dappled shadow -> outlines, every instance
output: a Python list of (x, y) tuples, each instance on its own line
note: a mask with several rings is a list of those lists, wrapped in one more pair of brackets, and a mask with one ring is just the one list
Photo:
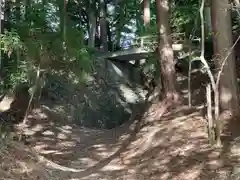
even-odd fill
[(240, 143), (239, 139), (240, 135), (239, 128), (240, 125), (239, 116), (236, 117), (224, 120), (222, 120), (223, 134), (221, 138), (223, 145), (222, 151), (222, 155), (228, 154), (229, 158), (233, 159), (234, 161), (231, 165), (231, 176), (233, 180), (239, 179), (240, 177)]
[[(140, 126), (141, 114), (144, 110), (140, 111), (145, 105), (137, 106), (139, 114), (132, 115), (130, 120), (125, 124), (113, 130), (97, 130), (80, 127), (74, 123), (62, 114), (59, 114), (44, 106), (38, 109), (35, 109), (29, 117), (28, 126), (24, 130), (24, 134), (28, 136), (28, 141), (31, 146), (47, 159), (50, 159), (56, 163), (63, 166), (68, 166), (75, 163), (75, 166), (79, 166), (78, 169), (88, 169), (84, 173), (85, 175), (90, 173), (92, 169), (100, 168), (104, 166), (121, 153), (128, 144), (130, 143)], [(137, 115), (139, 121), (133, 121)], [(115, 149), (120, 145), (122, 146), (119, 150)], [(109, 154), (113, 154), (106, 159), (105, 159)], [(94, 166), (88, 170), (89, 166)]]
[[(162, 120), (156, 120), (151, 124), (145, 124), (142, 116), (145, 110), (141, 106), (138, 110), (135, 118), (119, 127), (111, 130), (96, 130), (79, 127), (66, 118), (61, 115), (56, 114), (44, 106), (41, 111), (36, 112), (39, 116), (42, 112), (42, 117), (37, 118), (33, 117), (29, 128), (36, 131), (37, 127), (44, 124), (45, 128), (32, 135), (32, 140), (30, 144), (34, 148), (47, 159), (54, 162), (51, 168), (64, 173), (65, 177), (79, 179), (104, 179), (108, 180), (117, 179), (136, 179), (140, 180), (151, 179), (161, 180), (198, 179), (204, 180), (215, 179), (222, 179), (227, 180), (233, 164), (236, 163), (236, 157), (228, 156), (228, 152), (223, 149), (212, 148), (208, 143), (206, 129), (206, 122), (197, 110), (182, 107), (171, 112), (163, 116)], [(64, 135), (69, 137), (64, 139)], [(60, 167), (55, 164), (56, 162)]]
[(81, 178), (91, 175), (99, 171), (108, 164), (115, 159), (120, 157), (121, 153), (123, 153), (130, 144), (135, 140), (136, 136), (140, 129), (143, 122), (142, 121), (145, 105), (141, 105), (143, 106), (138, 108), (140, 108), (137, 112), (140, 114), (133, 115), (131, 120), (129, 121), (132, 122), (132, 126), (130, 130), (129, 132), (128, 130), (128, 137), (125, 139), (114, 153), (108, 157), (100, 161), (95, 165), (75, 175), (74, 176), (74, 177)]
[[(234, 159), (229, 158), (227, 154), (223, 154), (222, 150), (213, 148), (210, 147), (204, 130), (205, 126), (205, 122), (200, 115), (195, 112), (195, 115), (190, 116), (185, 116), (185, 118), (171, 116), (171, 119), (156, 122), (154, 125), (143, 125), (130, 144), (117, 156), (110, 160), (106, 157), (106, 163), (99, 163), (107, 166), (96, 166), (91, 167), (89, 171), (88, 170), (77, 173), (72, 177), (87, 179), (91, 178), (120, 179), (167, 179), (204, 179), (228, 179), (229, 172)], [(87, 178), (86, 174), (90, 175)]]
[[(206, 121), (203, 117), (202, 108), (198, 105), (204, 100), (198, 100), (193, 108), (190, 109), (186, 106), (182, 106), (168, 112), (159, 120), (148, 121), (148, 107), (145, 103), (140, 105), (136, 104), (132, 114), (130, 120), (118, 127), (108, 130), (103, 130), (84, 128), (77, 125), (71, 116), (64, 111), (62, 113), (52, 106), (42, 105), (34, 110), (29, 116), (29, 122), (28, 126), (24, 131), (29, 137), (29, 145), (45, 158), (46, 165), (57, 173), (53, 174), (60, 180), (73, 179), (103, 179), (107, 180), (118, 179), (126, 180), (124, 179), (143, 180), (150, 179), (163, 180), (196, 179), (207, 180), (211, 179), (228, 180), (229, 175), (237, 161), (238, 156), (228, 155), (231, 150), (230, 145), (230, 140), (226, 138), (223, 148), (213, 148), (208, 144), (206, 126)], [(197, 79), (192, 81), (198, 85)], [(178, 83), (185, 83), (186, 79)], [(61, 178), (60, 174), (65, 174)], [(58, 101), (54, 104), (56, 107)], [(134, 88), (132, 85), (128, 87)], [(196, 93), (195, 96), (200, 95)]]
[(36, 154), (29, 149), (29, 148), (25, 146), (21, 143), (1, 138), (0, 140), (1, 144), (0, 155), (0, 180), (5, 180), (9, 179), (14, 180), (24, 179), (29, 180), (37, 180), (35, 179), (47, 180), (51, 179), (51, 177), (48, 172), (46, 168), (38, 162)]

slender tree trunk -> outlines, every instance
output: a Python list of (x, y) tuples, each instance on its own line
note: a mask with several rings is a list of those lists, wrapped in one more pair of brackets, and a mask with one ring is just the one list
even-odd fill
[[(48, 0), (42, 0), (42, 4), (43, 14), (43, 18), (46, 19), (47, 11), (46, 6), (48, 2)], [(46, 23), (48, 22), (44, 21), (42, 24), (43, 31), (41, 32), (46, 32), (47, 30), (47, 24)]]
[(101, 46), (101, 42), (100, 27), (100, 21), (99, 23), (100, 19), (97, 15), (96, 20), (96, 32), (95, 41), (95, 45), (100, 51)]
[(102, 50), (106, 52), (108, 51), (107, 33), (107, 27), (106, 12), (106, 7), (105, 0), (100, 0), (100, 17), (99, 21), (100, 25), (100, 36), (101, 40)]
[(3, 27), (0, 28), (3, 30), (5, 29), (10, 30), (10, 21), (11, 7), (10, 3), (12, 2), (9, 1), (5, 1), (5, 5), (4, 3), (5, 7), (4, 16), (4, 22)]
[(159, 36), (159, 47), (158, 51), (159, 57), (159, 61), (161, 66), (161, 70), (162, 82), (165, 98), (166, 100), (167, 98), (168, 103), (174, 103), (178, 101), (179, 99), (179, 94), (176, 87), (176, 77), (174, 59), (172, 45), (171, 38), (170, 34), (171, 34), (170, 30), (169, 19), (169, 0), (156, 0), (157, 14), (157, 24)]
[[(227, 58), (228, 50), (233, 46), (232, 39), (232, 32), (231, 17), (230, 12), (227, 7), (229, 6), (228, 0), (212, 0), (212, 18), (213, 36), (214, 50), (215, 58), (215, 62), (217, 70), (219, 70), (226, 56)], [(231, 113), (232, 115), (236, 115), (239, 107), (238, 100), (238, 93), (236, 73), (236, 69), (234, 51), (228, 58), (226, 64), (224, 67), (220, 82), (220, 107), (223, 112), (227, 111)]]
[[(108, 43), (107, 26), (107, 9), (105, 0), (100, 0), (100, 16), (99, 20), (100, 28), (100, 37), (101, 45), (100, 47), (101, 51), (106, 52), (108, 52)], [(105, 68), (105, 76), (107, 79), (108, 75), (108, 60), (106, 59), (104, 60)]]
[(211, 8), (210, 4), (211, 4), (210, 0), (206, 0), (204, 10), (205, 27), (205, 32), (206, 36), (210, 35), (210, 34), (212, 31), (211, 26), (212, 28), (211, 21)]
[(16, 4), (16, 8), (15, 13), (17, 22), (19, 22), (21, 18), (21, 12), (19, 11), (21, 11), (20, 7), (21, 5), (21, 1), (20, 0), (16, 0), (15, 3)]
[(12, 1), (5, 1), (4, 6), (4, 19), (5, 21), (9, 21), (10, 16), (11, 12), (11, 4), (10, 6), (11, 2)]
[(67, 27), (66, 29), (67, 25), (67, 0), (64, 0), (63, 15), (64, 20), (63, 24), (64, 22), (63, 27), (63, 44), (64, 54), (64, 58), (65, 60), (66, 46), (66, 37), (67, 33), (66, 35), (67, 31), (66, 33)]
[(112, 40), (112, 36), (110, 24), (111, 23), (107, 22), (107, 30), (108, 44), (108, 49), (109, 51), (113, 51), (114, 49), (113, 41)]
[(66, 56), (66, 8), (67, 0), (60, 0), (59, 4), (59, 8), (60, 22), (60, 29), (62, 41), (62, 46), (63, 52), (62, 57), (63, 55), (62, 59), (65, 60)]
[[(136, 20), (136, 24), (137, 32), (141, 32), (141, 26), (142, 28), (141, 23), (139, 18), (140, 14), (138, 8), (137, 9), (136, 7), (135, 11), (135, 15), (136, 19), (134, 20)], [(137, 7), (138, 5), (139, 1), (138, 3), (138, 0), (135, 0), (134, 3), (135, 6)]]
[[(31, 0), (25, 0), (25, 20), (28, 21), (29, 21), (29, 17), (31, 5)], [(30, 25), (30, 22), (29, 23)]]
[(96, 30), (96, 17), (95, 13), (96, 9), (96, 2), (94, 1), (90, 1), (89, 4), (89, 33), (88, 46), (93, 48), (94, 46), (95, 48), (95, 44)]
[(94, 47), (95, 45), (96, 29), (96, 19), (95, 15), (93, 11), (90, 11), (89, 14), (89, 26), (90, 24), (89, 28), (90, 26), (89, 35), (88, 43), (89, 47)]
[(143, 17), (144, 25), (146, 28), (150, 23), (150, 1), (148, 0), (143, 0), (144, 6), (144, 13)]

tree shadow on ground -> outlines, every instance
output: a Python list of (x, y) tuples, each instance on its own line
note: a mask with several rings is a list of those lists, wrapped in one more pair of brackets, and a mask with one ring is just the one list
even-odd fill
[[(30, 145), (46, 158), (51, 160), (63, 166), (67, 166), (77, 160), (80, 165), (79, 169), (87, 169), (83, 174), (89, 174), (93, 170), (104, 166), (121, 153), (128, 145), (136, 132), (139, 128), (140, 121), (132, 121), (137, 118), (137, 119), (141, 119), (141, 114), (137, 114), (132, 116), (130, 120), (125, 124), (118, 128), (114, 130), (97, 130), (85, 128), (80, 127), (69, 120), (62, 115), (53, 112), (49, 109), (45, 107), (41, 110), (39, 109), (34, 111), (40, 111), (32, 114), (29, 118), (29, 122), (28, 126), (25, 130), (25, 134), (30, 137)], [(92, 168), (88, 169), (89, 164), (84, 164), (84, 159), (92, 164), (96, 164)], [(142, 104), (141, 106), (137, 106), (139, 111), (144, 112), (139, 109), (143, 109), (144, 105)], [(109, 157), (105, 159), (109, 154), (114, 154)], [(120, 146), (122, 147), (116, 151), (116, 148)], [(123, 136), (127, 136), (121, 140), (120, 140)], [(107, 151), (108, 154), (103, 155)]]
[[(52, 164), (52, 167), (64, 172), (67, 177), (82, 179), (140, 179), (172, 180), (187, 179), (200, 179), (204, 180), (213, 179), (227, 179), (227, 173), (231, 170), (231, 166), (234, 159), (231, 159), (224, 150), (210, 147), (205, 129), (206, 123), (203, 119), (200, 113), (188, 108), (181, 108), (167, 114), (160, 120), (156, 120), (153, 124), (144, 124), (143, 119), (143, 113), (147, 110), (143, 109), (138, 109), (140, 113), (136, 114), (135, 120), (123, 125), (115, 130), (97, 130), (83, 129), (77, 126), (72, 125), (67, 119), (61, 121), (62, 115), (56, 115), (50, 112), (45, 112), (49, 119), (47, 123), (49, 129), (65, 129), (67, 132), (67, 126), (71, 126), (71, 136), (68, 140), (59, 138), (59, 133), (54, 133), (55, 140), (44, 141), (44, 133), (46, 129), (42, 132), (38, 134), (40, 137), (30, 144), (40, 146), (42, 144), (52, 146), (47, 153), (42, 148), (37, 151), (43, 154), (46, 158), (67, 168), (59, 169)], [(65, 143), (71, 140), (77, 142), (71, 147), (65, 147), (60, 149), (58, 142)], [(36, 128), (37, 121), (34, 118), (32, 128)], [(52, 122), (50, 119), (56, 119), (57, 123)], [(53, 153), (53, 148), (57, 151)]]
[(76, 125), (62, 114), (59, 114), (47, 108), (43, 108), (37, 112), (35, 118), (33, 112), (31, 123), (28, 130), (32, 132), (32, 137), (31, 146), (35, 148), (38, 152), (48, 159), (62, 166), (61, 168), (53, 164), (50, 167), (64, 172), (68, 178), (83, 179), (104, 179), (108, 180), (117, 179), (136, 179), (141, 180), (150, 179), (163, 180), (196, 179), (207, 180), (211, 179), (228, 180), (233, 165), (236, 161), (237, 156), (229, 156), (229, 140), (223, 141), (224, 145), (222, 149), (218, 148), (214, 148), (210, 146), (207, 139), (206, 122), (199, 109), (195, 107), (190, 109), (186, 106), (182, 106), (165, 114), (161, 119), (146, 123), (144, 113), (147, 112), (149, 107), (144, 104), (141, 106), (135, 106), (138, 112), (134, 118), (121, 126), (110, 130), (97, 130), (80, 127)]
[(131, 130), (128, 133), (128, 137), (123, 141), (117, 151), (108, 157), (100, 161), (95, 165), (81, 172), (76, 175), (73, 175), (77, 177), (77, 178), (81, 178), (86, 177), (100, 171), (101, 169), (107, 165), (113, 160), (120, 157), (122, 152), (126, 151), (127, 147), (133, 142), (142, 125), (142, 120), (145, 110), (145, 109), (146, 103), (142, 104), (140, 108), (137, 112), (139, 113), (137, 114), (132, 116), (132, 119), (130, 120), (132, 127), (128, 128)]
[(127, 143), (127, 147), (119, 148), (114, 155), (110, 156), (101, 162), (82, 172), (74, 173), (72, 177), (82, 179), (97, 178), (114, 179), (151, 179), (162, 180), (197, 179), (205, 180), (212, 179), (228, 179), (232, 164), (236, 160), (233, 158), (228, 156), (228, 154), (221, 149), (211, 147), (208, 143), (206, 130), (204, 130), (206, 125), (200, 114), (193, 114), (188, 111), (184, 118), (172, 115), (169, 119), (165, 116), (165, 120), (157, 121), (153, 124), (140, 125), (137, 133), (131, 138), (131, 142)]
[(221, 138), (223, 146), (222, 151), (222, 155), (226, 155), (227, 154), (229, 158), (233, 160), (231, 166), (231, 175), (233, 180), (239, 179), (240, 177), (240, 146), (239, 139), (240, 135), (239, 126), (240, 128), (239, 116), (237, 116), (237, 117), (229, 119), (226, 120), (222, 122), (223, 132)]

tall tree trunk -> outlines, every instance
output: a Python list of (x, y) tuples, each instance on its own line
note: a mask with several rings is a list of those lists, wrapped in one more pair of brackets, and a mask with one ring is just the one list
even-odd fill
[[(141, 35), (144, 31), (144, 26), (141, 25), (144, 23), (143, 21), (143, 18), (139, 18), (141, 15), (142, 17), (142, 10), (140, 10), (137, 8), (135, 8), (135, 12), (136, 22), (137, 33)], [(140, 2), (139, 1), (141, 0), (135, 0), (134, 2), (134, 6), (138, 7)]]
[(148, 0), (143, 0), (144, 6), (144, 12), (143, 16), (144, 26), (147, 27), (150, 23), (150, 1)]
[(64, 56), (64, 60), (66, 56), (66, 53), (65, 55), (66, 52), (66, 39), (67, 33), (66, 35), (67, 31), (66, 33), (67, 27), (66, 29), (67, 25), (67, 0), (62, 0), (64, 1), (63, 14), (64, 19), (63, 30), (63, 42)]
[[(107, 9), (105, 0), (100, 0), (100, 16), (99, 20), (100, 28), (100, 37), (101, 45), (100, 47), (101, 51), (106, 52), (108, 52), (108, 45), (107, 28)], [(104, 60), (105, 70), (105, 76), (107, 79), (108, 75), (108, 60), (106, 59)]]
[(89, 33), (88, 46), (94, 48), (95, 46), (96, 29), (96, 17), (95, 13), (96, 9), (96, 4), (95, 0), (91, 1), (89, 1)]
[(10, 23), (11, 25), (10, 21), (11, 9), (11, 2), (9, 1), (5, 1), (4, 8), (5, 8), (4, 11), (4, 18), (3, 16), (4, 20), (4, 24), (2, 26), (4, 27), (1, 27), (1, 30), (7, 29), (5, 30), (10, 30)]
[(100, 34), (102, 49), (105, 52), (109, 51), (108, 50), (107, 33), (107, 27), (106, 12), (106, 7), (105, 0), (100, 0), (100, 17), (99, 21), (100, 25)]
[(170, 8), (169, 4), (169, 0), (156, 0), (157, 14), (157, 27), (159, 35), (159, 46), (158, 50), (160, 66), (161, 66), (161, 70), (162, 82), (165, 99), (167, 99), (168, 105), (171, 106), (171, 104), (177, 102), (179, 99), (179, 94), (176, 87), (176, 76), (175, 69), (173, 52), (171, 38), (170, 34), (171, 34), (169, 22), (169, 8)]
[[(214, 34), (213, 38), (214, 48), (214, 53), (216, 58), (215, 62), (217, 70), (218, 68), (219, 70), (225, 58), (227, 57), (228, 51), (233, 45), (232, 40), (232, 28), (230, 11), (228, 9), (229, 4), (228, 0), (212, 0), (212, 25)], [(236, 115), (239, 106), (238, 101), (238, 93), (236, 73), (235, 57), (233, 52), (228, 58), (225, 66), (224, 67), (220, 82), (220, 106), (223, 111), (229, 111), (232, 115)]]
[(108, 49), (109, 51), (113, 51), (114, 49), (114, 44), (112, 40), (112, 36), (111, 29), (109, 21), (107, 21), (107, 30), (108, 44)]
[(16, 0), (15, 2), (16, 6), (15, 14), (17, 23), (19, 23), (19, 22), (21, 18), (21, 14), (20, 10), (21, 12), (20, 6), (21, 8), (21, 1), (20, 0)]
[(89, 29), (90, 27), (89, 32), (89, 36), (88, 43), (89, 47), (93, 47), (91, 48), (95, 47), (95, 43), (96, 29), (96, 19), (95, 15), (93, 11), (90, 11), (89, 14)]
[(47, 22), (45, 21), (47, 13), (46, 4), (47, 6), (48, 0), (42, 0), (42, 2), (43, 16), (44, 20), (42, 24), (42, 28), (43, 28), (42, 32), (46, 32), (47, 30)]
[(204, 12), (205, 26), (204, 25), (205, 29), (205, 35), (208, 36), (209, 36), (212, 31), (211, 26), (212, 28), (211, 21), (211, 8), (210, 4), (211, 4), (210, 0), (206, 0), (205, 3)]
[(62, 39), (62, 46), (63, 52), (62, 56), (63, 55), (62, 59), (65, 60), (66, 56), (66, 14), (67, 16), (66, 12), (66, 8), (67, 0), (60, 0), (59, 4), (59, 8), (60, 22), (60, 31)]
[[(29, 17), (31, 5), (31, 0), (25, 0), (25, 20), (28, 21), (29, 21)], [(27, 23), (32, 24), (30, 22)]]

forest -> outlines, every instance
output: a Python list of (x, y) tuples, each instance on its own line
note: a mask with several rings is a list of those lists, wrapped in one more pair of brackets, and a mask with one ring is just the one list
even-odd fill
[(1, 0), (1, 11), (0, 92), (0, 180), (113, 180), (215, 180), (240, 180), (240, 116), (239, 112), (240, 104), (240, 71), (239, 67), (240, 63), (240, 0), (234, 0), (30, 0)]

